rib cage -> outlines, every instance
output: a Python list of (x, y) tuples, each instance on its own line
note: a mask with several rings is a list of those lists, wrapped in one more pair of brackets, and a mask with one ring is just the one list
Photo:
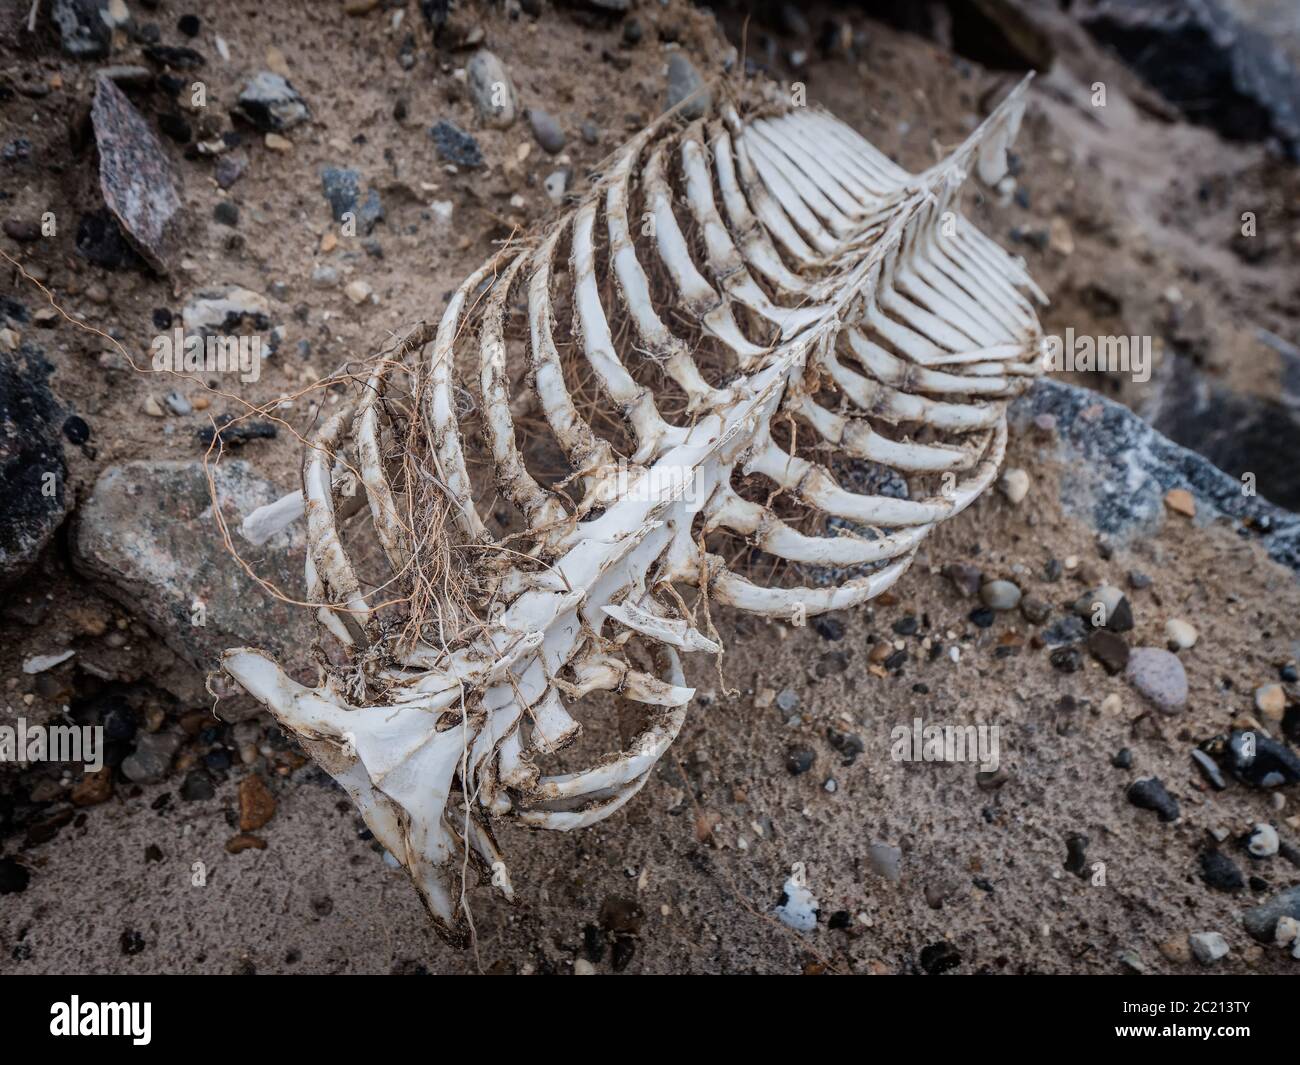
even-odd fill
[[(465, 938), (462, 866), (472, 863), (509, 896), (513, 889), (488, 825), (505, 813), (536, 827), (572, 830), (610, 815), (635, 795), (681, 728), (689, 698), (677, 652), (722, 651), (710, 623), (700, 632), (699, 602), (792, 619), (863, 603), (896, 582), (934, 525), (966, 508), (995, 478), (1006, 447), (1005, 405), (1037, 373), (1040, 329), (1028, 297), (1043, 298), (1022, 267), (957, 213), (960, 186), (972, 165), (991, 183), (1000, 177), (1025, 104), (1023, 82), (950, 158), (918, 175), (908, 174), (831, 115), (807, 109), (742, 113), (735, 104), (687, 125), (669, 114), (626, 143), (585, 197), (529, 244), (508, 249), (467, 278), (449, 301), (434, 338), (409, 366), (378, 363), (356, 408), (335, 414), (309, 443), (302, 473), (308, 528), (307, 588), (323, 624), (322, 683), (313, 690), (295, 682), (261, 651), (228, 651), (224, 668), (282, 722), (353, 797), (377, 839), (409, 870), (440, 931), (455, 942)], [(345, 521), (365, 506), (363, 524), (398, 579), (443, 540), (455, 540), (481, 621), (466, 628), (453, 603), (412, 636), (380, 605), (385, 585), (364, 587), (344, 539)], [(614, 692), (646, 707), (647, 725), (627, 750), (577, 772), (544, 774), (539, 764), (578, 734), (572, 704), (594, 691)], [(435, 544), (409, 518), (418, 488), (395, 471), (393, 441), (400, 421), (420, 440), (428, 480), (455, 527)], [(516, 419), (533, 402), (568, 467), (564, 479), (539, 477), (521, 446)], [(709, 543), (741, 541), (821, 583), (770, 585), (730, 565)], [(523, 517), (513, 534), (475, 504), (472, 422), (480, 427), (497, 494)], [(833, 466), (847, 461), (892, 471), (909, 485), (905, 496), (848, 491)], [(574, 372), (597, 383), (600, 409), (585, 409), (574, 398)], [(512, 386), (511, 345), (525, 351), (527, 387)], [(457, 359), (479, 391), (471, 411), (457, 381)], [(350, 465), (359, 475), (365, 503), (341, 493)], [(837, 525), (840, 536), (805, 532), (808, 517)], [(414, 379), (406, 404), (394, 399), (399, 373)], [(655, 671), (638, 668), (632, 642), (651, 653)], [(595, 412), (620, 423), (619, 432), (597, 432)], [(513, 336), (516, 307), (522, 307), (526, 335)], [(675, 588), (699, 590), (693, 612)]]

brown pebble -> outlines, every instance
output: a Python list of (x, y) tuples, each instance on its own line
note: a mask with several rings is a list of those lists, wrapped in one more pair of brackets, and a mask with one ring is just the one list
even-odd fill
[(264, 850), (267, 846), (266, 841), (260, 837), (247, 833), (242, 833), (231, 838), (225, 845), (225, 849), (228, 853), (237, 854), (248, 849)]
[(1190, 517), (1194, 517), (1196, 513), (1196, 505), (1194, 497), (1186, 489), (1176, 488), (1167, 492), (1164, 498), (1165, 505), (1174, 512)]
[(241, 832), (248, 832), (261, 828), (271, 820), (276, 811), (276, 800), (260, 776), (253, 774), (244, 778), (239, 784), (239, 811)]
[(71, 797), (75, 806), (89, 806), (103, 803), (112, 797), (113, 791), (112, 769), (106, 766), (97, 772), (85, 774), (72, 791)]

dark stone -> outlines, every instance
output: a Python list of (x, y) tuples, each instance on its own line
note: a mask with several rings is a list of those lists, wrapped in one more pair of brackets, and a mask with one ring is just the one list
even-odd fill
[(1286, 915), (1300, 921), (1300, 884), (1285, 890), (1264, 903), (1245, 912), (1243, 916), (1243, 924), (1249, 934), (1259, 942), (1272, 945), (1274, 939), (1274, 933), (1279, 919)]
[(1067, 856), (1063, 867), (1069, 872), (1083, 879), (1087, 879), (1088, 867), (1086, 851), (1090, 841), (1088, 836), (1083, 834), (1073, 834), (1066, 838)]
[(158, 114), (157, 119), (160, 130), (170, 139), (180, 144), (188, 144), (192, 137), (192, 128), (188, 120), (178, 114), (167, 112)]
[(281, 75), (268, 71), (260, 71), (244, 84), (233, 112), (261, 131), (283, 133), (310, 120), (311, 114), (308, 106), (290, 82)]
[(360, 193), (359, 175), (356, 170), (345, 168), (327, 167), (321, 170), (322, 190), (330, 206), (333, 217), (336, 222), (342, 223), (346, 214), (350, 213), (355, 214)]
[(37, 349), (25, 344), (16, 353), (0, 359), (0, 497), (4, 502), (0, 509), (0, 586), (22, 574), (33, 562), (61, 524), (71, 503), (66, 488), (67, 473), (61, 436), (65, 415), (47, 383), (53, 368)]
[(918, 631), (919, 623), (915, 616), (907, 615), (895, 621), (892, 626), (894, 633), (900, 636), (908, 636), (913, 635)]
[(1127, 799), (1133, 805), (1139, 808), (1155, 811), (1161, 822), (1169, 823), (1177, 820), (1180, 815), (1178, 803), (1168, 792), (1157, 776), (1138, 780), (1131, 784), (1127, 792)]
[(853, 733), (844, 732), (834, 729), (828, 729), (826, 735), (832, 748), (842, 755), (844, 766), (852, 765), (860, 754), (864, 753), (865, 747), (864, 742), (861, 737)]
[(471, 135), (449, 120), (440, 120), (431, 127), (430, 133), (440, 157), (454, 165), (469, 168), (481, 168), (484, 162), (479, 145)]
[(988, 628), (993, 624), (995, 617), (995, 612), (989, 607), (982, 606), (972, 610), (968, 616), (970, 621), (979, 628)]
[(78, 223), (75, 244), (77, 252), (92, 263), (108, 270), (115, 270), (125, 267), (139, 267), (140, 259), (124, 237), (116, 220), (105, 207), (82, 215)]
[(1256, 788), (1270, 788), (1300, 782), (1300, 758), (1286, 746), (1260, 733), (1235, 730), (1230, 735), (1227, 746), (1227, 757), (1231, 771), (1240, 780)]
[(1103, 666), (1109, 675), (1114, 675), (1124, 670), (1129, 660), (1129, 647), (1122, 637), (1104, 629), (1099, 629), (1092, 632), (1088, 638), (1088, 650)]
[(26, 866), (19, 864), (13, 858), (0, 858), (0, 895), (15, 894), (24, 892), (30, 883), (30, 873)]
[(206, 64), (205, 56), (192, 48), (177, 46), (151, 45), (144, 48), (143, 53), (149, 60), (161, 66), (179, 70), (197, 70)]
[(639, 933), (645, 914), (636, 901), (622, 896), (608, 896), (602, 903), (600, 913), (600, 924), (606, 931), (622, 935), (634, 935)]
[(938, 975), (959, 966), (962, 959), (958, 950), (950, 942), (942, 941), (925, 946), (920, 953), (920, 965), (928, 975)]
[(816, 760), (816, 753), (810, 748), (803, 746), (796, 746), (788, 749), (786, 757), (786, 768), (793, 775), (801, 775), (808, 772), (813, 766)]
[(1073, 614), (1068, 614), (1041, 632), (1045, 644), (1050, 647), (1073, 644), (1085, 638), (1089, 630), (1083, 619)]
[(1191, 752), (1192, 759), (1202, 776), (1211, 787), (1218, 791), (1225, 790), (1227, 783), (1217, 763), (1207, 754), (1202, 750), (1194, 748)]
[(41, 228), (35, 223), (28, 220), (13, 218), (5, 219), (2, 227), (5, 234), (17, 243), (35, 243), (41, 239)]
[(128, 928), (120, 935), (120, 948), (123, 955), (132, 956), (140, 954), (145, 948), (145, 942), (143, 936), (137, 931)]
[(1061, 672), (1070, 673), (1077, 672), (1083, 665), (1082, 656), (1078, 649), (1072, 646), (1058, 648), (1052, 651), (1049, 657), (1050, 662), (1053, 667)]
[(178, 19), (177, 27), (180, 33), (189, 38), (194, 38), (198, 36), (201, 30), (201, 21), (199, 17), (193, 14), (184, 14)]
[(201, 801), (213, 798), (215, 794), (215, 789), (211, 779), (203, 770), (196, 769), (190, 771), (186, 776), (181, 786), (180, 793), (181, 798), (186, 801)]
[(77, 445), (85, 444), (90, 438), (90, 427), (81, 417), (74, 415), (69, 415), (64, 421), (62, 428), (63, 435), (70, 442)]
[(1122, 748), (1113, 755), (1111, 759), (1111, 765), (1116, 768), (1125, 770), (1131, 768), (1133, 764), (1133, 757), (1130, 748)]
[(1208, 886), (1216, 890), (1227, 892), (1241, 891), (1245, 886), (1245, 880), (1237, 865), (1226, 855), (1216, 849), (1209, 849), (1200, 854), (1201, 877)]
[(107, 0), (53, 0), (50, 9), (50, 16), (59, 31), (61, 46), (65, 54), (78, 59), (98, 59), (108, 55), (111, 47), (112, 31), (106, 17), (108, 4)]
[(1126, 596), (1122, 596), (1107, 618), (1105, 628), (1113, 633), (1123, 633), (1133, 630), (1134, 622), (1131, 606)]
[(831, 641), (837, 641), (842, 640), (844, 633), (844, 623), (836, 618), (822, 616), (813, 617), (811, 624), (815, 631), (824, 639)]
[(214, 207), (213, 218), (218, 223), (230, 227), (237, 227), (239, 220), (239, 211), (237, 205), (230, 201), (222, 200)]

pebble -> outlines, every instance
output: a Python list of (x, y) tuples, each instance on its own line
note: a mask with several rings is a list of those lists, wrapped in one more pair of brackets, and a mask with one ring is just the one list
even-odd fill
[(211, 780), (205, 771), (195, 769), (188, 773), (184, 780), (180, 789), (180, 797), (186, 801), (199, 801), (213, 798), (215, 794), (215, 789)]
[(816, 761), (816, 754), (812, 749), (805, 746), (797, 746), (788, 748), (786, 758), (786, 767), (791, 775), (801, 775), (810, 771)]
[(284, 133), (308, 121), (311, 116), (307, 104), (283, 75), (265, 69), (257, 73), (244, 85), (239, 94), (236, 111), (258, 129), (267, 133)]
[(1161, 822), (1169, 823), (1177, 820), (1180, 815), (1178, 803), (1168, 792), (1159, 777), (1139, 778), (1131, 784), (1127, 792), (1127, 798), (1130, 804), (1142, 809), (1148, 809), (1156, 812)]
[(514, 86), (502, 61), (493, 53), (485, 49), (475, 53), (467, 65), (466, 72), (471, 99), (484, 123), (491, 128), (507, 129), (517, 120), (518, 100)]
[(1124, 638), (1103, 628), (1091, 633), (1088, 639), (1088, 649), (1094, 658), (1102, 664), (1108, 674), (1114, 675), (1124, 670), (1130, 658), (1130, 649)]
[(902, 851), (896, 846), (881, 842), (874, 842), (868, 847), (866, 859), (868, 867), (877, 875), (896, 884), (901, 878)]
[(1289, 917), (1300, 921), (1300, 884), (1285, 890), (1260, 905), (1248, 910), (1242, 916), (1242, 922), (1247, 932), (1257, 941), (1263, 943), (1272, 943), (1275, 939), (1275, 932), (1282, 919)]
[(548, 198), (555, 204), (561, 203), (568, 189), (571, 176), (571, 171), (567, 168), (562, 168), (549, 174), (544, 180), (543, 185)]
[(1028, 595), (1023, 597), (1020, 603), (1020, 610), (1023, 617), (1032, 624), (1042, 624), (1050, 616), (1051, 606), (1046, 600), (1033, 595)]
[(1172, 618), (1166, 621), (1165, 632), (1168, 645), (1171, 650), (1187, 650), (1194, 646), (1197, 641), (1199, 634), (1195, 627), (1185, 620), (1178, 618)]
[(832, 642), (842, 640), (845, 631), (843, 622), (836, 618), (823, 616), (815, 616), (811, 622), (811, 626), (822, 638)]
[(979, 591), (982, 580), (982, 571), (977, 567), (968, 563), (951, 563), (944, 566), (942, 572), (960, 594), (966, 597), (975, 596)]
[(548, 153), (554, 155), (563, 150), (567, 139), (555, 118), (545, 111), (537, 108), (529, 108), (527, 115), (531, 130), (540, 147)]
[(346, 285), (344, 291), (348, 299), (353, 303), (358, 305), (370, 299), (372, 295), (372, 287), (366, 282), (362, 280), (354, 280)]
[(1077, 672), (1082, 666), (1083, 662), (1082, 656), (1076, 647), (1066, 646), (1053, 650), (1049, 656), (1049, 661), (1054, 668), (1062, 672), (1069, 673)]
[(1194, 517), (1196, 513), (1196, 505), (1195, 500), (1191, 493), (1185, 489), (1177, 488), (1167, 492), (1164, 498), (1165, 505), (1171, 510), (1188, 517)]
[(803, 881), (792, 876), (785, 881), (780, 899), (774, 910), (777, 917), (786, 925), (796, 930), (805, 932), (815, 930), (820, 903)]
[(1254, 704), (1256, 708), (1265, 718), (1276, 722), (1281, 720), (1287, 705), (1287, 699), (1285, 691), (1280, 683), (1270, 683), (1257, 688), (1254, 693)]
[(999, 488), (1010, 503), (1016, 505), (1022, 502), (1027, 495), (1030, 487), (1030, 478), (1028, 473), (1020, 468), (1007, 468), (999, 479)]
[(702, 77), (689, 59), (682, 52), (674, 52), (669, 55), (667, 74), (667, 111), (690, 98), (688, 103), (683, 104), (679, 114), (688, 121), (704, 117), (712, 109), (712, 93), (704, 84)]
[(980, 607), (972, 610), (968, 615), (969, 620), (979, 628), (989, 628), (993, 623), (995, 619), (995, 613), (990, 607)]
[(223, 200), (214, 206), (213, 217), (218, 224), (233, 228), (237, 226), (239, 221), (239, 211), (237, 205), (227, 200)]
[(1226, 892), (1236, 892), (1245, 888), (1245, 880), (1240, 870), (1232, 859), (1217, 849), (1210, 849), (1203, 852), (1200, 857), (1201, 873), (1203, 881), (1213, 889)]
[(338, 270), (331, 266), (322, 265), (313, 268), (311, 275), (311, 283), (314, 288), (321, 289), (328, 289), (337, 285), (339, 277)]
[(1063, 866), (1067, 871), (1081, 878), (1086, 878), (1088, 873), (1088, 867), (1086, 851), (1090, 841), (1087, 835), (1075, 833), (1066, 838), (1067, 856)]
[(1114, 632), (1130, 631), (1133, 627), (1132, 611), (1127, 599), (1121, 589), (1111, 585), (1101, 585), (1074, 602), (1074, 612), (1094, 626), (1103, 626)]
[(800, 702), (800, 697), (796, 692), (790, 689), (783, 689), (775, 698), (776, 706), (783, 716), (788, 716), (794, 713), (798, 709)]
[(1144, 590), (1152, 585), (1152, 578), (1148, 575), (1139, 571), (1130, 571), (1127, 576), (1129, 587), (1135, 590)]
[(167, 407), (173, 414), (180, 416), (184, 416), (192, 413), (193, 408), (189, 401), (178, 391), (172, 391), (163, 399)]
[(286, 153), (293, 150), (293, 142), (286, 138), (276, 133), (266, 133), (264, 140), (265, 146), (269, 150), (281, 153)]
[(1229, 765), (1235, 777), (1254, 787), (1269, 788), (1300, 782), (1300, 758), (1289, 748), (1260, 732), (1234, 729), (1229, 737), (1228, 748)]
[(241, 779), (239, 787), (239, 825), (241, 832), (252, 832), (266, 825), (274, 816), (276, 811), (276, 800), (261, 777), (255, 773)]
[(1259, 858), (1271, 857), (1277, 854), (1280, 846), (1279, 836), (1276, 830), (1272, 825), (1265, 823), (1256, 823), (1247, 842), (1247, 848), (1252, 855)]
[(1226, 789), (1227, 783), (1217, 763), (1207, 754), (1199, 749), (1194, 748), (1191, 753), (1191, 757), (1203, 777), (1210, 786), (1219, 791)]
[(1015, 609), (1020, 603), (1022, 596), (1020, 588), (1012, 582), (1004, 580), (995, 580), (984, 584), (980, 590), (980, 598), (985, 605), (997, 611), (1007, 611)]
[(1223, 936), (1216, 932), (1200, 932), (1189, 934), (1188, 941), (1192, 953), (1201, 964), (1208, 966), (1229, 954), (1229, 947)]
[(146, 396), (143, 402), (142, 407), (143, 412), (150, 417), (161, 418), (165, 417), (165, 411), (156, 398), (151, 394)]
[(1176, 713), (1186, 704), (1188, 693), (1188, 683), (1184, 668), (1177, 656), (1162, 648), (1140, 647), (1131, 650), (1124, 676), (1134, 689), (1151, 701), (1157, 708), (1166, 713)]
[(1133, 764), (1133, 758), (1132, 751), (1128, 748), (1122, 748), (1111, 757), (1111, 764), (1113, 767), (1126, 770), (1131, 768)]
[(954, 945), (946, 941), (942, 941), (926, 945), (921, 951), (919, 960), (922, 967), (928, 975), (938, 975), (960, 965), (962, 959), (960, 953)]

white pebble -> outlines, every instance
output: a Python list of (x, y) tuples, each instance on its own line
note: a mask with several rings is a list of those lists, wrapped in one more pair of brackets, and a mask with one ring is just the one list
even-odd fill
[(1272, 826), (1266, 823), (1256, 823), (1248, 843), (1248, 848), (1251, 854), (1257, 857), (1270, 857), (1278, 853), (1280, 845), (1278, 833)]
[(1180, 618), (1169, 618), (1166, 623), (1165, 629), (1167, 642), (1173, 649), (1184, 650), (1189, 649), (1194, 646), (1197, 641), (1199, 634), (1195, 627), (1188, 622)]
[(1030, 486), (1030, 478), (1028, 473), (1020, 468), (1008, 468), (1002, 475), (999, 481), (999, 488), (1010, 503), (1017, 506), (1027, 496)]

